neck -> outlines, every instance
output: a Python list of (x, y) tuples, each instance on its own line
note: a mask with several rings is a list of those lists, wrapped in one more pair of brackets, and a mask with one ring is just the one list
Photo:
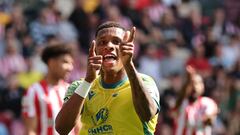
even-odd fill
[(114, 83), (121, 81), (126, 75), (126, 73), (124, 69), (120, 70), (119, 72), (111, 73), (113, 72), (109, 73), (105, 73), (107, 72), (102, 73), (102, 81), (105, 83), (111, 84)]
[(49, 73), (48, 72), (45, 79), (47, 83), (53, 85), (57, 85), (59, 82), (61, 80), (55, 77)]

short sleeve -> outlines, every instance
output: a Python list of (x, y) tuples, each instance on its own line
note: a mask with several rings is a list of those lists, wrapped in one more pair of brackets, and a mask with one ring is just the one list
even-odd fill
[(67, 102), (74, 93), (74, 92), (82, 82), (82, 80), (80, 80), (72, 82), (70, 86), (68, 88), (66, 93), (65, 94), (64, 99), (64, 103)]
[(160, 102), (159, 104), (160, 98), (158, 88), (155, 82), (152, 78), (152, 77), (145, 75), (141, 75), (142, 77), (142, 81), (143, 79), (144, 84), (148, 91), (151, 96), (154, 100), (158, 109), (159, 112), (160, 110)]
[(30, 87), (26, 92), (23, 97), (22, 100), (21, 105), (22, 103), (22, 113), (24, 117), (32, 117), (36, 116), (35, 104), (34, 100), (35, 96), (38, 96), (35, 93), (34, 87)]
[(202, 100), (203, 104), (206, 106), (206, 110), (205, 111), (206, 115), (211, 116), (212, 115), (216, 115), (218, 111), (218, 109), (217, 105), (214, 100), (211, 99), (206, 97), (203, 97)]

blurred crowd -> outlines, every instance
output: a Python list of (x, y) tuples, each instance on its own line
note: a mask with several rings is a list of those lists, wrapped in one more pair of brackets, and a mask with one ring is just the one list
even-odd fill
[(173, 122), (168, 112), (176, 105), (176, 99), (185, 78), (185, 69), (186, 65), (191, 65), (203, 76), (205, 85), (205, 91), (204, 95), (214, 99), (219, 108), (219, 113), (214, 125), (213, 131), (215, 135), (240, 135), (240, 0), (37, 0), (33, 1), (29, 0), (1, 0), (0, 3), (0, 134), (7, 135), (9, 134), (16, 135), (24, 134), (24, 128), (21, 118), (21, 100), (24, 93), (31, 84), (42, 79), (47, 71), (46, 67), (41, 60), (40, 55), (43, 48), (49, 45), (62, 43), (74, 47), (74, 69), (68, 79), (69, 82), (76, 80), (85, 76), (87, 57), (90, 42), (94, 37), (96, 27), (102, 22), (109, 20), (116, 21), (120, 23), (128, 29), (133, 26), (137, 26), (137, 33), (135, 41), (135, 54), (134, 61), (139, 71), (153, 77), (158, 85), (161, 96), (161, 109), (157, 128), (156, 135), (172, 135)]

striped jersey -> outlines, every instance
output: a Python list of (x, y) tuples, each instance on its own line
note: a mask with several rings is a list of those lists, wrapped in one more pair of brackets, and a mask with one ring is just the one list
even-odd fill
[(202, 120), (204, 117), (205, 116), (209, 116), (216, 115), (218, 109), (217, 105), (211, 98), (205, 97), (200, 97), (194, 103), (190, 104), (187, 99), (184, 100), (178, 111), (179, 111), (177, 119), (175, 121), (175, 127), (174, 134), (177, 135), (212, 135), (211, 126), (204, 126), (204, 124)]
[(63, 99), (66, 91), (69, 84), (63, 81), (61, 81), (56, 85), (50, 85), (44, 80), (41, 81), (37, 83), (36, 83), (29, 87), (24, 96), (22, 102), (22, 112), (24, 117), (37, 117), (37, 134), (40, 135), (56, 135), (57, 133), (54, 126), (55, 122), (54, 121), (63, 104)]
[[(133, 102), (131, 89), (129, 81), (127, 77), (113, 86), (108, 86), (101, 81), (101, 77), (97, 77), (99, 78), (95, 79), (91, 86), (90, 92), (85, 100), (83, 111), (81, 117), (82, 127), (80, 131), (80, 135), (141, 135), (153, 135), (157, 121), (158, 114), (148, 122), (144, 122), (140, 120), (135, 110)], [(159, 110), (159, 93), (156, 85), (152, 78), (146, 75), (141, 74), (142, 79), (150, 94), (152, 98), (155, 102)], [(69, 98), (82, 82), (80, 79), (80, 81), (76, 81), (71, 84), (66, 95), (65, 100), (69, 99)]]

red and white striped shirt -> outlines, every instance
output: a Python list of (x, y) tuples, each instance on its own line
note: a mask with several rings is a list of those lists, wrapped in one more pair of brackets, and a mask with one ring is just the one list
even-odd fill
[(23, 98), (22, 107), (22, 112), (24, 117), (37, 117), (37, 134), (40, 135), (56, 135), (58, 134), (55, 129), (55, 123), (54, 121), (63, 104), (63, 99), (66, 91), (69, 84), (63, 81), (60, 81), (59, 84), (52, 86), (54, 85), (50, 85), (44, 80), (43, 80), (38, 83), (33, 84), (26, 92), (26, 93)]
[(187, 99), (184, 100), (180, 108), (178, 117), (177, 118), (175, 121), (175, 125), (174, 134), (177, 135), (211, 135), (211, 127), (209, 126), (204, 126), (203, 119), (205, 116), (209, 116), (214, 115), (217, 113), (218, 109), (217, 104), (211, 99), (207, 97), (201, 97), (194, 102), (195, 103), (190, 104)]
[(13, 55), (6, 55), (2, 58), (0, 59), (0, 63), (1, 67), (0, 74), (1, 75), (4, 77), (6, 77), (16, 72), (16, 73), (25, 71), (26, 69), (26, 64), (23, 57), (19, 54), (15, 54)]

